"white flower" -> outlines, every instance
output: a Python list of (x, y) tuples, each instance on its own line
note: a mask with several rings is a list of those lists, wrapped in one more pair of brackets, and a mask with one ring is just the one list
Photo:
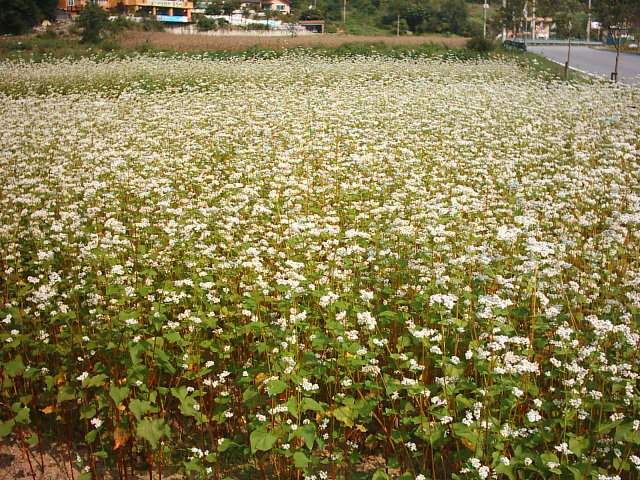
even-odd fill
[(96, 429), (100, 428), (103, 424), (103, 420), (97, 417), (95, 417), (91, 419), (90, 422), (93, 426)]
[(526, 415), (529, 422), (534, 423), (541, 420), (543, 418), (542, 417), (538, 411), (533, 409), (528, 411)]

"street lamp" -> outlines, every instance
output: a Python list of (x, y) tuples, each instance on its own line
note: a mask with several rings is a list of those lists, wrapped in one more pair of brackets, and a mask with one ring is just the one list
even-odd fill
[(591, 6), (592, 2), (589, 0), (588, 3), (588, 14), (587, 33), (587, 42), (590, 42), (591, 32), (592, 15)]
[(487, 12), (489, 8), (489, 4), (488, 4), (487, 0), (485, 0), (483, 7), (484, 12), (483, 21), (483, 38), (487, 39), (486, 38), (487, 30)]

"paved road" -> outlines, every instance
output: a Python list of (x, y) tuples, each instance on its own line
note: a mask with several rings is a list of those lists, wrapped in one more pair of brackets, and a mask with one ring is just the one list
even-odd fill
[[(571, 58), (570, 67), (599, 76), (609, 78), (611, 73), (614, 69), (615, 61), (615, 52), (594, 49), (589, 47), (581, 46), (572, 46), (571, 51)], [(621, 53), (619, 63), (619, 81), (633, 84), (640, 85), (640, 55)], [(534, 53), (540, 54), (554, 61), (564, 64), (567, 56), (567, 46), (528, 46), (527, 50)]]

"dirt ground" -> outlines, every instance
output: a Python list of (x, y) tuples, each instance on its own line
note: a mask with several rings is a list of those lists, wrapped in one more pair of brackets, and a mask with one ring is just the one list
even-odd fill
[[(62, 451), (54, 448), (48, 448), (41, 458), (37, 450), (30, 450), (30, 460), (37, 480), (72, 480), (71, 466), (67, 457)], [(24, 452), (14, 444), (9, 445), (5, 444), (0, 444), (0, 480), (10, 480), (33, 479), (29, 462)], [(77, 479), (80, 473), (78, 469), (74, 465), (73, 478)]]
[[(35, 473), (35, 480), (77, 480), (81, 473), (79, 467), (74, 464), (73, 472), (65, 449), (49, 445), (44, 450), (42, 458), (37, 448), (30, 450), (31, 468), (24, 452), (14, 444), (9, 445), (0, 443), (0, 480), (34, 480)], [(360, 465), (354, 467), (353, 472), (357, 472), (370, 474), (377, 469), (384, 469), (386, 463), (384, 458), (378, 455), (367, 455)], [(184, 478), (173, 468), (164, 468), (162, 478), (164, 480), (180, 480)], [(134, 474), (129, 473), (128, 480), (149, 480), (148, 471), (140, 469)], [(107, 472), (101, 471), (100, 475), (103, 480), (118, 480), (116, 472)], [(400, 472), (395, 469), (388, 469), (391, 478), (397, 478)], [(233, 478), (252, 478), (238, 471), (238, 476)], [(154, 480), (158, 478), (155, 471), (152, 476)], [(33, 467), (33, 474), (30, 472)]]
[(448, 37), (439, 35), (407, 36), (398, 37), (390, 36), (361, 36), (336, 34), (314, 35), (303, 35), (295, 37), (283, 36), (284, 37), (250, 35), (236, 36), (214, 36), (194, 34), (175, 34), (167, 32), (153, 32), (127, 31), (121, 35), (120, 40), (121, 45), (126, 48), (135, 48), (145, 45), (158, 49), (169, 49), (181, 51), (197, 51), (220, 50), (233, 51), (242, 50), (254, 46), (266, 48), (279, 49), (295, 47), (336, 47), (348, 43), (383, 43), (390, 46), (407, 45), (420, 45), (426, 43), (445, 45), (449, 47), (463, 47), (468, 39), (461, 37)]

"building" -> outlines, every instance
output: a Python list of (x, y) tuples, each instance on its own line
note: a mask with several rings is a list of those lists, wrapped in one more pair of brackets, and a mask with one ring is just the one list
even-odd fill
[(531, 38), (536, 39), (549, 40), (550, 36), (551, 29), (554, 23), (554, 19), (551, 17), (547, 17), (535, 16), (535, 22), (533, 17), (527, 17), (526, 20), (528, 29), (529, 28), (530, 30), (533, 23), (535, 25), (534, 30), (534, 34)]
[(324, 33), (325, 27), (325, 22), (322, 20), (302, 20), (297, 22), (308, 31), (314, 33)]
[(291, 14), (290, 0), (262, 0), (261, 2), (263, 10), (268, 11), (275, 12), (283, 14)]
[(290, 0), (242, 0), (240, 7), (247, 10), (257, 12), (275, 12), (285, 14), (291, 14)]
[[(191, 22), (193, 6), (193, 1), (189, 0), (96, 0), (97, 4), (106, 10), (132, 15), (143, 13), (153, 16), (159, 21), (170, 23), (186, 23)], [(76, 14), (88, 3), (93, 0), (58, 0), (58, 7), (66, 12), (70, 14)]]

